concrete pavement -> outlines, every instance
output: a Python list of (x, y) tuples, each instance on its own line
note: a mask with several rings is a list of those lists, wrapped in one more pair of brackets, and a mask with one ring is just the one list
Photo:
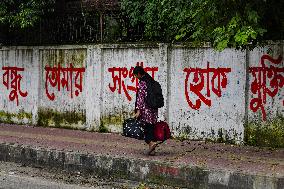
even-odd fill
[(187, 141), (169, 140), (162, 144), (157, 149), (156, 156), (147, 156), (146, 153), (147, 146), (141, 141), (124, 137), (119, 134), (107, 133), (98, 133), (75, 130), (70, 130), (54, 128), (47, 128), (37, 127), (0, 124), (0, 160), (16, 162), (34, 166), (40, 166), (56, 168), (71, 171), (80, 171), (86, 174), (95, 174), (104, 177), (112, 177), (122, 179), (127, 179), (144, 182), (150, 182), (180, 187), (193, 188), (216, 188), (220, 189), (224, 188), (259, 189), (265, 188), (274, 189), (284, 189), (284, 149), (255, 148), (257, 147), (227, 145), (219, 143), (217, 144), (199, 141)]

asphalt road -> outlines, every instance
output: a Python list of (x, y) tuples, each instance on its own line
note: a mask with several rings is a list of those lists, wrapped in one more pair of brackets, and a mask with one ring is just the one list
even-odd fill
[(25, 177), (17, 175), (6, 174), (2, 174), (1, 172), (0, 179), (0, 189), (47, 189), (86, 189), (91, 187), (85, 187), (56, 182), (45, 180), (39, 178)]
[(29, 167), (19, 164), (7, 162), (0, 162), (0, 189), (112, 189), (121, 188), (125, 189), (130, 188), (136, 188), (140, 183), (127, 183), (126, 181), (122, 182), (115, 182), (94, 177), (90, 179), (90, 177), (86, 178), (78, 172), (73, 174), (69, 174), (64, 172), (55, 172), (52, 170), (48, 170), (41, 168), (33, 168)]

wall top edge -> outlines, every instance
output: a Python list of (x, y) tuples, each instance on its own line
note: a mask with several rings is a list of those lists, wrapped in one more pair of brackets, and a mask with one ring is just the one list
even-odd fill
[[(74, 45), (57, 45), (37, 46), (4, 46), (0, 44), (0, 51), (3, 50), (12, 50), (31, 49), (42, 50), (49, 49), (47, 50), (54, 49), (67, 49), (65, 50), (72, 49), (115, 49), (136, 48), (158, 48), (162, 46), (167, 46), (171, 48), (212, 48), (211, 44), (209, 43), (205, 43), (201, 46), (197, 46), (191, 43), (144, 43), (140, 42), (142, 43), (132, 43), (112, 44), (94, 44)], [(266, 41), (265, 45), (263, 46), (270, 45), (284, 45), (284, 40), (279, 40), (277, 41)]]
[(1, 46), (0, 44), (0, 51), (3, 50), (25, 50), (23, 49), (28, 50), (32, 49), (35, 50), (42, 50), (49, 49), (47, 50), (54, 49), (87, 49), (88, 47), (88, 45), (56, 45), (50, 46), (52, 45), (44, 46)]

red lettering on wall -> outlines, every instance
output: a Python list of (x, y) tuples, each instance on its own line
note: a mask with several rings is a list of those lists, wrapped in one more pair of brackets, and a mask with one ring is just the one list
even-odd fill
[(175, 177), (179, 175), (180, 173), (179, 168), (173, 167), (167, 167), (159, 166), (155, 166), (154, 168), (154, 172), (156, 172), (158, 174), (162, 174), (171, 176), (175, 176)]
[[(200, 108), (201, 104), (201, 101), (205, 103), (207, 106), (211, 106), (212, 103), (210, 98), (212, 89), (213, 94), (214, 92), (218, 97), (222, 97), (221, 88), (226, 88), (227, 84), (227, 78), (226, 74), (230, 72), (231, 72), (231, 68), (210, 68), (209, 63), (208, 61), (207, 64), (207, 68), (203, 69), (204, 68), (186, 68), (185, 67), (184, 72), (186, 72), (185, 87), (185, 93), (186, 99), (190, 107), (196, 110)], [(196, 95), (199, 99), (196, 100), (195, 104), (190, 100), (189, 95), (189, 91), (190, 91)], [(188, 91), (189, 77), (192, 72), (193, 74), (193, 83), (190, 83), (189, 87)], [(201, 94), (203, 89), (204, 89), (205, 83), (206, 81), (206, 95)], [(210, 73), (213, 73), (213, 76), (211, 77)], [(210, 90), (210, 86), (211, 86), (211, 90)]]
[[(268, 96), (273, 97), (278, 93), (279, 89), (283, 87), (284, 85), (284, 79), (283, 75), (280, 75), (280, 73), (284, 73), (284, 67), (280, 68), (270, 65), (270, 67), (266, 67), (265, 64), (265, 60), (266, 60), (276, 65), (281, 63), (283, 59), (280, 55), (277, 59), (273, 59), (271, 56), (267, 55), (263, 55), (260, 62), (261, 66), (262, 67), (250, 67), (249, 69), (249, 73), (251, 73), (254, 79), (252, 83), (251, 84), (251, 92), (256, 95), (258, 96), (256, 97), (251, 99), (250, 104), (250, 109), (254, 112), (255, 112), (260, 109), (262, 113), (262, 117), (265, 122), (266, 120), (266, 112), (264, 106), (265, 103), (266, 105), (267, 94)], [(267, 80), (271, 80), (268, 83)], [(282, 103), (283, 103), (284, 106), (284, 100)]]
[(85, 71), (85, 68), (74, 68), (72, 64), (70, 64), (70, 67), (65, 68), (61, 68), (59, 64), (58, 67), (51, 67), (47, 66), (45, 67), (46, 75), (45, 88), (47, 97), (51, 100), (53, 101), (55, 98), (55, 94), (53, 93), (49, 94), (49, 85), (54, 88), (57, 87), (57, 90), (60, 91), (62, 86), (63, 90), (65, 87), (67, 91), (70, 91), (71, 98), (73, 98), (73, 88), (76, 87), (75, 94), (77, 97), (83, 89), (82, 83), (83, 81), (83, 75)]
[(24, 68), (12, 67), (2, 67), (2, 71), (3, 69), (5, 71), (3, 75), (3, 83), (5, 87), (9, 90), (11, 88), (12, 90), (9, 95), (10, 102), (11, 101), (17, 100), (16, 101), (17, 107), (19, 103), (18, 96), (26, 97), (29, 94), (26, 92), (22, 92), (21, 87), (21, 82), (22, 76), (18, 72), (24, 71)]
[[(113, 83), (111, 84), (109, 84), (109, 90), (110, 88), (111, 92), (115, 92), (117, 89), (119, 94), (121, 94), (122, 89), (124, 93), (128, 100), (131, 101), (132, 99), (130, 95), (129, 96), (129, 91), (137, 92), (138, 83), (138, 79), (134, 77), (133, 73), (134, 67), (132, 67), (129, 69), (128, 69), (125, 67), (111, 67), (113, 68), (108, 68), (108, 71), (112, 73), (112, 77)], [(159, 71), (158, 70), (158, 67), (145, 67), (144, 70), (148, 73), (154, 78), (155, 76), (155, 72)], [(124, 80), (128, 78), (131, 82), (132, 83), (134, 83), (134, 85), (127, 85), (127, 87)], [(137, 62), (137, 65), (139, 65), (143, 67), (143, 62)]]

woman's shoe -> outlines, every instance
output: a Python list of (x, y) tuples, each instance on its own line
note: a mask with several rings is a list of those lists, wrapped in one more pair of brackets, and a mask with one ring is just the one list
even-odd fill
[(156, 143), (152, 145), (150, 149), (149, 149), (147, 153), (148, 155), (152, 155), (155, 154), (155, 149), (158, 145), (158, 143)]

